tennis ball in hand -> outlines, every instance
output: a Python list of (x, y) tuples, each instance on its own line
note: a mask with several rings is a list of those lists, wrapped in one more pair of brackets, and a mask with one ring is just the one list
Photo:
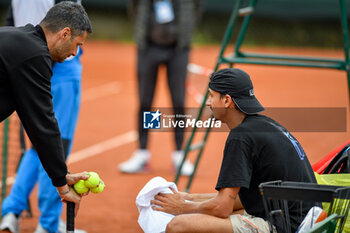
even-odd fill
[(74, 184), (74, 189), (78, 194), (82, 194), (88, 192), (89, 190), (85, 185), (85, 184), (84, 180), (79, 180), (78, 182)]
[(90, 189), (90, 191), (96, 194), (97, 194), (103, 191), (105, 187), (105, 185), (103, 181), (101, 179), (97, 187)]
[(86, 180), (85, 181), (85, 185), (86, 187), (92, 189), (90, 188), (95, 188), (99, 183), (100, 179), (98, 174), (95, 172), (89, 172), (86, 174), (90, 177)]

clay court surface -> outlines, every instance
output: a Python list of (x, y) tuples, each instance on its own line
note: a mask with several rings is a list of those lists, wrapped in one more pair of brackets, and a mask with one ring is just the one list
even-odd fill
[[(170, 155), (174, 147), (173, 134), (168, 132), (151, 133), (150, 138), (149, 148), (152, 153), (151, 172), (144, 174), (129, 175), (118, 173), (117, 165), (128, 158), (137, 147), (136, 126), (136, 113), (138, 105), (136, 74), (136, 50), (134, 45), (114, 42), (102, 42), (88, 41), (84, 47), (84, 53), (82, 60), (84, 68), (83, 75), (83, 87), (82, 106), (72, 153), (69, 160), (69, 168), (71, 172), (90, 171), (97, 171), (106, 184), (106, 190), (99, 195), (91, 194), (84, 198), (76, 221), (76, 226), (91, 233), (111, 232), (130, 233), (143, 232), (137, 223), (138, 213), (135, 203), (135, 199), (138, 193), (148, 180), (155, 176), (161, 176), (170, 181), (174, 179), (174, 173), (171, 162)], [(255, 86), (256, 96), (265, 107), (343, 107), (347, 108), (347, 132), (303, 132), (293, 133), (303, 146), (312, 164), (317, 161), (350, 138), (349, 122), (349, 102), (347, 82), (345, 72), (325, 69), (295, 68), (244, 65), (236, 65), (249, 73)], [(216, 132), (210, 134), (197, 174), (190, 192), (213, 192), (220, 166), (224, 144), (228, 132)], [(219, 51), (219, 46), (195, 46), (190, 57), (190, 62), (210, 68), (214, 67)], [(291, 54), (338, 57), (343, 57), (342, 51), (337, 51), (305, 49), (282, 49), (248, 48), (247, 50), (264, 52), (268, 51)], [(171, 107), (170, 97), (165, 76), (165, 69), (160, 72), (154, 104), (155, 107)], [(35, 192), (31, 197), (34, 214), (34, 218), (23, 218), (21, 225), (21, 233), (32, 233), (36, 226), (39, 214)], [(187, 107), (198, 107), (192, 95), (187, 95)], [(198, 87), (201, 91), (208, 81), (203, 77), (202, 86)], [(184, 187), (184, 183), (188, 179), (183, 178), (180, 183), (180, 189)]]

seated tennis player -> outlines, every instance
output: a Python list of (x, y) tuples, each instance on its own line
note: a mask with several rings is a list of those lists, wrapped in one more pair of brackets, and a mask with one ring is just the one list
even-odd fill
[[(264, 109), (255, 96), (253, 86), (248, 74), (240, 69), (226, 68), (213, 73), (210, 80), (207, 104), (211, 109), (215, 118), (227, 124), (230, 130), (225, 146), (221, 168), (216, 186), (217, 193), (211, 194), (191, 194), (173, 191), (173, 194), (158, 194), (151, 203), (155, 205), (152, 209), (176, 215), (167, 226), (166, 232), (188, 232), (192, 233), (203, 232), (233, 233), (250, 232), (257, 232), (262, 233), (269, 232), (269, 224), (266, 217), (262, 197), (258, 189), (259, 183), (276, 180), (317, 183), (312, 168), (299, 142), (282, 126), (270, 118), (260, 114)], [(292, 230), (295, 232), (300, 223), (293, 215), (293, 208), (290, 209)], [(305, 215), (311, 206), (303, 205)], [(272, 229), (278, 231), (278, 225)], [(193, 202), (184, 202), (188, 200)]]

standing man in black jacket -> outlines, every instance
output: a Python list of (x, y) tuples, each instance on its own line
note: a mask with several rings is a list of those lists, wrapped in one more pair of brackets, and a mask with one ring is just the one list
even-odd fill
[(83, 45), (88, 34), (92, 32), (91, 23), (82, 5), (70, 2), (63, 2), (52, 7), (40, 24), (36, 26), (29, 24), (23, 27), (0, 27), (0, 122), (16, 111), (34, 147), (37, 151), (42, 164), (52, 181), (62, 199), (76, 203), (76, 213), (77, 213), (81, 197), (69, 187), (80, 179), (88, 178), (83, 173), (68, 175), (60, 133), (53, 110), (51, 87), (52, 65), (54, 61), (59, 62), (72, 55), (76, 55), (78, 46)]

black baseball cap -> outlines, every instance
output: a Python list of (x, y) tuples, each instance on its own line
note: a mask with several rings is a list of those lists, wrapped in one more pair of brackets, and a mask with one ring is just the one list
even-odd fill
[(240, 69), (230, 68), (226, 68), (218, 71), (214, 72), (211, 76), (209, 84), (209, 88), (224, 95), (229, 94), (237, 106), (243, 113), (250, 115), (256, 114), (265, 110), (257, 99), (254, 93), (254, 89), (250, 77), (247, 73)]

